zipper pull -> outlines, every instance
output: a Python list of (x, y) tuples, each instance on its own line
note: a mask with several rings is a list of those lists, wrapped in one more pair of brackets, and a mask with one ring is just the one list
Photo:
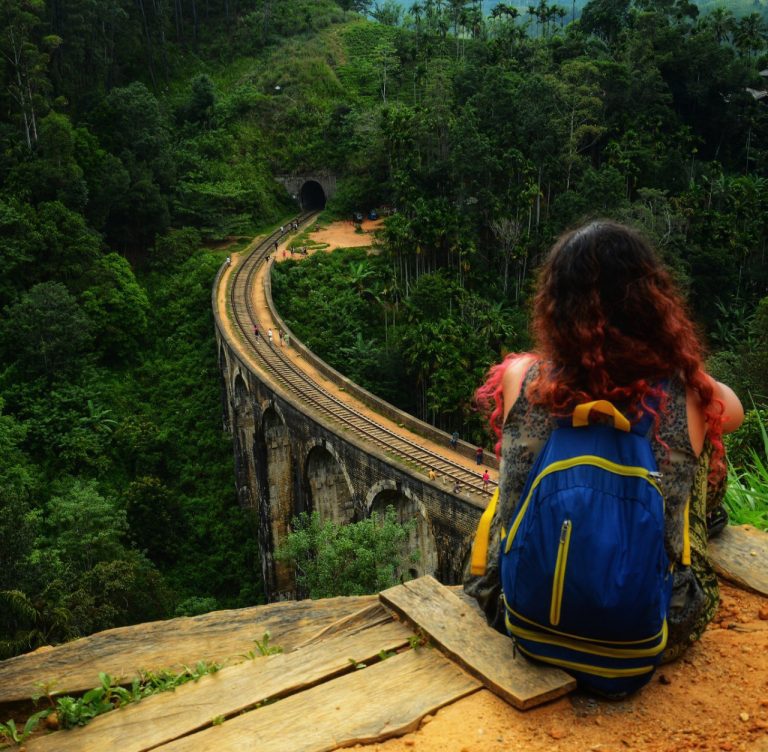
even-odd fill
[(664, 477), (662, 473), (657, 471), (648, 471), (648, 476), (656, 479), (660, 479)]
[(560, 536), (560, 542), (564, 544), (568, 533), (568, 531), (572, 524), (570, 520), (564, 520), (562, 524)]

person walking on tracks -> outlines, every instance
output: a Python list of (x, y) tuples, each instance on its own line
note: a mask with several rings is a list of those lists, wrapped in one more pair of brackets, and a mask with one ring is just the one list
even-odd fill
[(270, 329), (269, 327), (267, 337), (268, 335), (268, 342), (270, 347), (272, 347), (273, 343), (273, 332), (271, 328)]
[(258, 324), (254, 324), (254, 335), (256, 339), (256, 340), (257, 345), (260, 339), (260, 332)]
[(457, 447), (457, 443), (459, 438), (459, 434), (458, 431), (454, 431), (451, 436), (450, 441), (449, 443), (451, 448), (455, 450)]

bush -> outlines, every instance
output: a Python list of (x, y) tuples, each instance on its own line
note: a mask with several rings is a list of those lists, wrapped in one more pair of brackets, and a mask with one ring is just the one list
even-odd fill
[(321, 522), (318, 512), (304, 513), (293, 520), (293, 530), (276, 552), (276, 558), (295, 567), (297, 587), (313, 599), (327, 597), (371, 594), (390, 587), (398, 582), (397, 573), (408, 558), (404, 550), (412, 523), (399, 524), (393, 506), (388, 506), (382, 520), (374, 511), (370, 518), (346, 525), (338, 525), (330, 521)]

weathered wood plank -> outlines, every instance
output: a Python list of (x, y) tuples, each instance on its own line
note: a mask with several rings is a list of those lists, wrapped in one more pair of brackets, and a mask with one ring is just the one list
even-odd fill
[(157, 748), (157, 752), (199, 752), (206, 749), (221, 752), (242, 752), (247, 749), (262, 752), (324, 752), (358, 743), (377, 741), (414, 730), (425, 715), (480, 688), (481, 684), (434, 650), (423, 648), (416, 651), (410, 650), (365, 669), (353, 672), (332, 681), (234, 718), (224, 723)]
[(446, 654), (476, 676), (492, 691), (517, 708), (526, 709), (567, 693), (576, 687), (576, 681), (560, 669), (533, 664), (514, 651), (512, 641), (489, 627), (483, 618), (430, 576), (421, 578), (389, 589), (379, 594), (382, 602), (400, 614), (430, 636)]
[(297, 646), (296, 649), (301, 649), (325, 640), (338, 634), (351, 635), (387, 622), (392, 621), (392, 614), (380, 602), (376, 602), (352, 614), (345, 616), (325, 627)]
[(143, 752), (208, 726), (213, 718), (228, 717), (254, 707), (261, 702), (294, 693), (353, 670), (355, 665), (377, 658), (381, 651), (391, 651), (407, 645), (412, 632), (401, 624), (393, 621), (373, 628), (351, 634), (340, 633), (312, 647), (244, 662), (180, 687), (174, 692), (166, 692), (96, 718), (86, 727), (69, 731), (61, 731), (32, 740), (27, 745), (28, 752), (101, 752), (118, 749), (122, 752)]
[(62, 645), (37, 651), (0, 662), (0, 704), (27, 699), (35, 692), (37, 682), (51, 682), (60, 694), (81, 692), (98, 685), (98, 673), (103, 671), (116, 678), (129, 681), (141, 670), (180, 669), (201, 660), (233, 663), (253, 648), (253, 640), (262, 638), (265, 631), (269, 630), (274, 644), (289, 650), (327, 625), (376, 602), (376, 596), (327, 598), (320, 601), (291, 601), (234, 610), (219, 611), (194, 617), (185, 617), (108, 630)]
[(749, 525), (728, 526), (716, 537), (709, 541), (708, 554), (717, 573), (722, 577), (742, 587), (768, 596), (768, 534)]

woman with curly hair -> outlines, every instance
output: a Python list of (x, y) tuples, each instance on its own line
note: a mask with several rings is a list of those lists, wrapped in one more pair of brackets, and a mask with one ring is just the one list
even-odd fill
[[(717, 581), (706, 554), (707, 514), (721, 502), (725, 469), (722, 435), (738, 428), (744, 418), (741, 403), (732, 390), (704, 373), (701, 342), (673, 280), (646, 240), (632, 229), (610, 221), (595, 221), (558, 238), (540, 272), (533, 307), (532, 329), (535, 345), (533, 353), (511, 355), (491, 370), (487, 381), (478, 391), (478, 403), (490, 413), (490, 423), (499, 440), (501, 463), (498, 500), (492, 520), (485, 575), (467, 577), (464, 589), (478, 600), (492, 626), (504, 632), (504, 609), (499, 581), (499, 545), (502, 527), (508, 528), (536, 457), (560, 419), (570, 416), (577, 404), (607, 399), (635, 424), (644, 415), (652, 415), (651, 446), (660, 472), (664, 503), (664, 545), (669, 561), (675, 564), (672, 597), (667, 617), (669, 633), (663, 660), (671, 660), (699, 637), (714, 614), (718, 600)], [(684, 536), (690, 538), (690, 562), (684, 552)]]

